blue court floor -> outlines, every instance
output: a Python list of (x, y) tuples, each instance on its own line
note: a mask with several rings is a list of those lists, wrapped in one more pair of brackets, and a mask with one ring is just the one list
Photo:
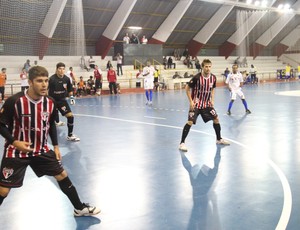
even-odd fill
[[(101, 208), (102, 212), (94, 217), (73, 217), (73, 209), (67, 198), (60, 191), (55, 181), (49, 177), (37, 178), (29, 168), (22, 188), (13, 190), (0, 208), (0, 230), (81, 230), (86, 229), (109, 230), (282, 230), (300, 230), (300, 81), (245, 86), (244, 90), (251, 114), (246, 116), (241, 100), (237, 99), (233, 106), (231, 116), (226, 115), (230, 92), (225, 87), (217, 87), (216, 92), (215, 108), (219, 115), (223, 137), (232, 143), (227, 147), (216, 147), (212, 122), (204, 124), (200, 118), (185, 141), (189, 152), (181, 153), (178, 149), (182, 129), (187, 119), (188, 101), (184, 90), (160, 92), (154, 93), (153, 107), (146, 107), (144, 94), (126, 94), (78, 99), (72, 108), (75, 115), (75, 132), (82, 140), (77, 143), (66, 142), (67, 127), (58, 127), (63, 163), (84, 202), (88, 202)], [(3, 139), (1, 138), (1, 153), (3, 150)]]

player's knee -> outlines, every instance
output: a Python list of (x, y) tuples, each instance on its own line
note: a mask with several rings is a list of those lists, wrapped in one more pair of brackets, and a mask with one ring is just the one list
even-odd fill
[(68, 175), (66, 171), (67, 170), (63, 170), (61, 173), (55, 176), (54, 176), (58, 182), (59, 181), (60, 181), (66, 178)]
[(0, 186), (0, 196), (5, 197), (9, 194), (10, 190), (10, 188), (7, 188)]
[(193, 121), (188, 121), (187, 124), (191, 126), (193, 125)]
[(73, 117), (73, 113), (71, 112), (68, 113), (64, 116), (68, 118), (70, 117)]

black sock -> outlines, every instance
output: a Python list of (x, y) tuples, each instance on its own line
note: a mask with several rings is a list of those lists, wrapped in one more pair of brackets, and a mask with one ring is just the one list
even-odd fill
[(58, 181), (59, 186), (64, 194), (68, 197), (75, 209), (82, 210), (84, 207), (79, 197), (76, 189), (73, 185), (69, 178), (70, 177), (67, 177), (60, 181)]
[(3, 200), (7, 197), (4, 197), (0, 195), (0, 207), (3, 202)]
[(59, 114), (58, 110), (56, 110), (56, 113), (55, 120), (57, 124), (59, 121)]
[(73, 132), (74, 121), (74, 117), (72, 115), (71, 117), (67, 117), (67, 122), (68, 132), (68, 136), (71, 136)]
[(217, 140), (220, 140), (221, 138), (221, 127), (219, 123), (217, 124), (213, 123), (213, 127), (215, 131), (217, 138)]
[(191, 127), (189, 124), (186, 124), (183, 129), (182, 134), (181, 142), (179, 143), (184, 143), (187, 136)]

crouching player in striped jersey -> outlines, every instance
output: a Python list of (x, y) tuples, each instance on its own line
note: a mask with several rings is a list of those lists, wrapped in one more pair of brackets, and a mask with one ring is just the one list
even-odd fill
[[(0, 186), (0, 206), (9, 193), (11, 188), (16, 188), (22, 186), (27, 166), (30, 166), (38, 177), (46, 175), (55, 177), (61, 190), (69, 199), (74, 207), (74, 216), (88, 216), (100, 213), (100, 210), (85, 203), (81, 202), (76, 189), (73, 185), (68, 176), (61, 163), (61, 156), (58, 143), (55, 121), (56, 111), (55, 101), (47, 95), (48, 89), (48, 72), (44, 67), (36, 66), (29, 69), (29, 89), (24, 92), (20, 92), (7, 99), (0, 111), (0, 134), (6, 139), (3, 156), (1, 163)], [(50, 149), (47, 143), (48, 135), (51, 138), (54, 149)]]
[(221, 145), (228, 145), (231, 143), (221, 138), (221, 128), (218, 117), (217, 113), (214, 108), (214, 90), (216, 86), (216, 76), (211, 73), (211, 68), (212, 64), (209, 59), (204, 59), (202, 63), (202, 74), (201, 72), (195, 75), (186, 86), (186, 93), (190, 104), (188, 117), (188, 121), (183, 129), (179, 150), (186, 152), (187, 148), (185, 144), (185, 140), (187, 136), (192, 125), (196, 123), (198, 116), (200, 115), (205, 123), (213, 119), (213, 127), (215, 131), (216, 135), (216, 144)]

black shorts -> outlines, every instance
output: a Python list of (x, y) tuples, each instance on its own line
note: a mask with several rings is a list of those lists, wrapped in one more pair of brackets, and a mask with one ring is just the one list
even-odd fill
[(66, 99), (62, 99), (60, 100), (56, 100), (57, 109), (58, 109), (63, 116), (64, 116), (69, 113), (72, 112), (70, 107)]
[(3, 156), (1, 165), (0, 184), (1, 186), (11, 188), (20, 187), (22, 186), (27, 166), (30, 166), (37, 176), (40, 177), (46, 175), (51, 176), (55, 176), (60, 174), (64, 169), (60, 161), (57, 160), (54, 151), (50, 149), (50, 151), (41, 155), (32, 157), (24, 158), (7, 158)]
[(211, 120), (214, 120), (218, 116), (214, 108), (212, 107), (208, 107), (204, 109), (194, 109), (192, 112), (190, 109), (188, 116), (188, 121), (193, 121), (193, 124), (196, 124), (197, 119), (200, 114), (202, 118), (205, 123)]

